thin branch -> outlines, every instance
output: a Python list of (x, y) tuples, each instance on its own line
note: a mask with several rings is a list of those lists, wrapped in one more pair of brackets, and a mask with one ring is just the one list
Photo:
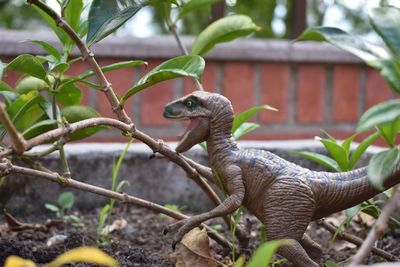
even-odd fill
[(16, 129), (14, 124), (6, 112), (4, 103), (0, 102), (0, 121), (9, 134), (12, 140), (13, 144), (13, 148), (16, 154), (19, 155), (23, 154), (23, 153), (26, 149), (26, 142), (23, 136)]
[[(9, 162), (2, 162), (0, 165), (0, 169), (3, 174), (16, 173), (33, 176), (56, 183), (62, 183), (62, 185), (77, 189), (83, 191), (89, 192), (119, 201), (123, 203), (127, 203), (132, 204), (149, 209), (153, 211), (167, 215), (178, 220), (185, 219), (189, 217), (183, 214), (166, 208), (153, 202), (132, 196), (125, 193), (120, 193), (103, 188), (88, 184), (69, 178), (62, 177), (57, 173), (49, 171), (43, 167), (40, 168), (43, 170), (36, 170), (14, 165)], [(201, 227), (206, 228), (212, 238), (220, 244), (226, 247), (230, 247), (232, 244), (222, 236), (218, 234), (205, 224), (201, 224)]]
[[(363, 240), (362, 239), (348, 233), (344, 231), (339, 231), (339, 233), (337, 233), (337, 237), (342, 240), (352, 243), (359, 247), (363, 244)], [(373, 247), (372, 246), (371, 250), (373, 253), (389, 261), (396, 261), (400, 259), (394, 255), (387, 252), (379, 248)], [(317, 224), (321, 226), (327, 230), (332, 234), (336, 234), (337, 230), (337, 227), (326, 221), (322, 219), (317, 221)]]
[(369, 233), (367, 237), (360, 248), (356, 254), (353, 258), (350, 266), (355, 266), (361, 263), (364, 258), (369, 254), (374, 243), (380, 236), (382, 236), (387, 226), (387, 224), (391, 216), (396, 210), (400, 205), (400, 186), (397, 186), (394, 191), (393, 195), (391, 197), (385, 205), (381, 213), (374, 226)]

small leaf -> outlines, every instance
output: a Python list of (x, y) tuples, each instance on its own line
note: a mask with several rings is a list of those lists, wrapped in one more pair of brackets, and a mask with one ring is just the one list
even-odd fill
[(54, 129), (57, 124), (57, 122), (56, 120), (48, 119), (46, 120), (42, 120), (34, 124), (23, 132), (22, 135), (27, 139), (33, 138), (34, 137), (40, 134), (44, 133), (49, 130)]
[(253, 254), (250, 259), (248, 265), (247, 263), (246, 267), (254, 267), (267, 266), (271, 263), (273, 255), (274, 255), (277, 249), (281, 246), (290, 243), (286, 240), (274, 240), (265, 243), (259, 246)]
[(382, 38), (386, 44), (394, 54), (400, 56), (400, 42), (399, 44), (400, 36), (400, 9), (388, 6), (384, 6), (386, 7), (373, 8), (370, 17), (370, 22), (375, 30)]
[(33, 261), (24, 259), (18, 256), (12, 255), (10, 257), (9, 255), (5, 261), (4, 266), (5, 267), (36, 267), (36, 265)]
[(260, 124), (254, 123), (244, 122), (238, 127), (234, 133), (233, 131), (233, 136), (234, 140), (237, 140), (244, 135), (253, 131), (260, 126), (258, 125)]
[[(147, 66), (147, 62), (139, 60), (133, 60), (129, 61), (125, 61), (116, 63), (101, 67), (101, 69), (103, 72), (107, 72), (120, 69), (125, 68), (140, 66), (144, 65)], [(78, 80), (85, 79), (94, 75), (94, 72), (92, 71), (88, 71), (80, 75), (79, 76)]]
[(397, 120), (384, 124), (379, 125), (378, 127), (378, 131), (380, 135), (384, 138), (388, 145), (392, 147), (396, 145), (395, 143), (397, 134), (400, 132), (400, 119), (397, 119)]
[(162, 81), (182, 77), (188, 77), (186, 76), (194, 77), (199, 80), (205, 68), (205, 62), (203, 58), (199, 56), (193, 55), (189, 55), (187, 56), (179, 56), (166, 61), (161, 64), (150, 71), (136, 83), (134, 87), (128, 90), (121, 100), (121, 105), (123, 105), (128, 98), (133, 95), (142, 90)]
[(34, 56), (27, 54), (22, 54), (13, 60), (7, 65), (7, 69), (10, 70), (23, 73), (44, 80), (46, 80), (46, 71), (43, 66), (41, 62)]
[(69, 209), (73, 206), (74, 202), (74, 196), (72, 192), (63, 192), (58, 198), (57, 203), (58, 201), (59, 206), (65, 209)]
[(394, 147), (394, 148), (375, 154), (371, 159), (368, 166), (368, 176), (371, 183), (374, 187), (380, 190), (384, 190), (384, 183), (395, 167), (399, 165), (400, 154), (400, 150), (398, 147)]
[(317, 137), (315, 138), (320, 141), (324, 146), (327, 150), (329, 154), (337, 163), (341, 171), (347, 171), (348, 169), (348, 155), (343, 147), (336, 142), (328, 139), (324, 139)]
[(400, 102), (399, 98), (394, 100), (390, 100), (376, 105), (367, 110), (361, 117), (358, 123), (357, 128), (357, 132), (361, 132), (366, 131), (378, 125), (391, 122), (399, 118), (400, 116)]
[(53, 212), (59, 212), (60, 210), (58, 207), (52, 204), (47, 203), (43, 206), (49, 210)]
[(77, 105), (81, 102), (82, 94), (81, 90), (71, 83), (63, 85), (62, 85), (56, 95), (56, 100), (57, 102), (62, 104), (65, 106)]
[(53, 56), (57, 61), (61, 61), (61, 54), (56, 47), (55, 47), (51, 44), (47, 42), (40, 40), (28, 40), (24, 42), (31, 42), (40, 45), (48, 54)]
[(191, 0), (189, 1), (184, 3), (181, 8), (179, 14), (179, 18), (181, 18), (185, 16), (191, 12), (198, 10), (199, 8), (206, 7), (211, 7), (211, 5), (221, 1), (222, 0)]
[(196, 55), (203, 55), (210, 51), (216, 44), (226, 42), (242, 37), (246, 36), (258, 30), (259, 28), (248, 16), (240, 15), (232, 15), (220, 19), (216, 21), (209, 25), (206, 29), (202, 31), (196, 39), (192, 46), (191, 54)]
[(121, 0), (94, 0), (91, 5), (89, 10), (88, 21), (88, 32), (86, 41), (89, 46), (94, 43), (99, 41), (115, 31), (121, 26), (129, 19), (137, 13), (141, 8), (147, 4), (147, 2), (139, 3), (137, 1)]
[(363, 140), (351, 154), (349, 162), (349, 169), (353, 169), (355, 165), (360, 158), (366, 150), (376, 139), (379, 135), (378, 132), (375, 132)]
[(235, 115), (233, 122), (232, 131), (233, 132), (234, 132), (246, 121), (257, 113), (263, 110), (269, 110), (276, 111), (278, 110), (268, 105), (261, 105), (259, 106), (253, 107), (239, 114)]
[(0, 59), (0, 79), (2, 79), (4, 72), (4, 71), (7, 66), (7, 64), (2, 62)]
[[(92, 108), (87, 106), (73, 105), (74, 106), (70, 106), (63, 108), (61, 112), (62, 116), (66, 118), (69, 123), (72, 123), (87, 119), (93, 118), (100, 117), (100, 115), (97, 111)], [(73, 133), (69, 136), (71, 140), (77, 140), (89, 137), (90, 136), (105, 128), (106, 127), (98, 126), (93, 126), (83, 129), (79, 130)]]
[(334, 262), (330, 260), (329, 260), (325, 262), (324, 265), (326, 267), (338, 267), (338, 265)]
[(83, 8), (83, 1), (81, 0), (69, 0), (71, 1), (67, 1), (66, 5), (63, 7), (64, 15), (65, 18), (67, 22), (76, 33), (79, 29), (80, 23), (80, 18)]
[(31, 91), (40, 91), (49, 89), (49, 85), (43, 80), (32, 76), (26, 76), (17, 83), (16, 89), (19, 94), (26, 94), (30, 92)]
[(46, 267), (58, 267), (68, 263), (90, 263), (98, 265), (113, 266), (119, 266), (119, 263), (114, 259), (99, 249), (94, 247), (79, 247), (70, 250), (64, 253), (59, 256), (54, 260), (46, 265)]
[(348, 156), (350, 153), (351, 144), (354, 139), (356, 135), (357, 134), (353, 134), (353, 135), (345, 139), (341, 145), (345, 151)]
[(305, 157), (306, 158), (324, 166), (332, 170), (332, 171), (339, 172), (341, 171), (339, 166), (337, 162), (331, 158), (330, 158), (325, 155), (313, 152), (309, 152), (303, 151), (305, 152), (295, 152), (294, 154)]

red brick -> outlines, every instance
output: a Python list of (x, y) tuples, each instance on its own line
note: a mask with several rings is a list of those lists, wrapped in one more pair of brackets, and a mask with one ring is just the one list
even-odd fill
[[(170, 80), (159, 83), (139, 93), (141, 96), (141, 121), (144, 125), (151, 126), (168, 126), (172, 124), (171, 120), (166, 120), (163, 116), (163, 110), (166, 103), (170, 102), (173, 98), (173, 91), (174, 81)], [(149, 70), (161, 63), (160, 61), (149, 61)]]
[(316, 123), (324, 121), (324, 105), (325, 85), (325, 81), (326, 77), (324, 65), (310, 64), (299, 64), (298, 68), (297, 87), (297, 108), (296, 113), (297, 121), (301, 123)]
[[(79, 75), (85, 72), (89, 69), (89, 67), (86, 62), (81, 61), (77, 61), (79, 62), (74, 63), (66, 73), (67, 75), (76, 76), (74, 75)], [(76, 86), (81, 89), (82, 95), (81, 103), (84, 105), (88, 105), (89, 103), (89, 92), (90, 90), (94, 90), (96, 89), (89, 88), (80, 83), (76, 83)]]
[(393, 94), (391, 90), (384, 79), (381, 77), (377, 70), (368, 67), (367, 71), (367, 75), (365, 103), (365, 108), (367, 109), (374, 105), (389, 99), (391, 98)]
[[(124, 68), (122, 69), (105, 73), (106, 77), (111, 84), (114, 91), (117, 96), (121, 97), (133, 86), (134, 82), (134, 70), (131, 68)], [(97, 92), (97, 109), (103, 116), (116, 118), (116, 115), (112, 111), (111, 106), (108, 101), (106, 95), (102, 92)], [(99, 59), (99, 66), (104, 66), (116, 63), (123, 60), (115, 59)], [(132, 106), (133, 96), (126, 102), (124, 108), (128, 116), (132, 116)]]
[(253, 95), (254, 97), (254, 72), (253, 63), (243, 62), (228, 62), (224, 64), (223, 86), (222, 93), (225, 96), (231, 101), (233, 106), (236, 113), (242, 112), (247, 109), (254, 106)]
[(332, 117), (335, 122), (354, 122), (358, 120), (359, 114), (359, 104), (360, 92), (359, 73), (360, 69), (358, 65), (347, 65), (339, 64), (334, 66), (333, 73), (333, 102)]
[(270, 63), (262, 64), (261, 75), (261, 100), (262, 104), (267, 104), (278, 109), (278, 112), (269, 111), (265, 111), (260, 113), (260, 122), (267, 122), (271, 123), (284, 122), (288, 120), (289, 90), (291, 77), (290, 76), (290, 68), (289, 64)]
[[(214, 62), (207, 62), (206, 65), (201, 81), (202, 84), (205, 91), (211, 92), (215, 92), (216, 90), (216, 80), (217, 64)], [(183, 89), (183, 91), (184, 95), (188, 94), (196, 90), (196, 87), (193, 79), (191, 78), (184, 78)]]

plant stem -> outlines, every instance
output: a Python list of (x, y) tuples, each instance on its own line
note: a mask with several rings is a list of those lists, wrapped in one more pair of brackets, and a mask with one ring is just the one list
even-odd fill
[(22, 155), (23, 153), (26, 149), (26, 141), (22, 135), (18, 132), (9, 116), (8, 115), (6, 111), (5, 104), (2, 102), (0, 102), (0, 121), (9, 134), (13, 143), (13, 149), (17, 155)]
[(380, 236), (382, 236), (387, 226), (387, 224), (391, 216), (396, 210), (400, 205), (400, 186), (396, 186), (393, 193), (391, 197), (385, 205), (381, 213), (374, 226), (369, 233), (367, 237), (362, 244), (360, 248), (356, 254), (353, 258), (350, 267), (355, 266), (361, 263), (364, 258), (370, 253), (374, 243)]
[[(337, 232), (337, 227), (326, 221), (322, 219), (317, 221), (317, 224), (321, 226), (331, 233), (332, 234), (337, 234), (337, 238), (341, 239), (354, 244), (358, 246), (359, 247), (363, 244), (363, 240), (362, 239), (348, 233), (344, 231), (341, 231)], [(389, 261), (395, 261), (399, 258), (381, 249), (376, 247), (372, 247), (371, 250), (373, 253)]]
[[(83, 191), (89, 192), (119, 201), (123, 203), (127, 203), (132, 204), (149, 209), (156, 212), (164, 214), (176, 219), (180, 220), (188, 218), (186, 215), (166, 208), (162, 206), (152, 202), (123, 193), (116, 192), (103, 188), (88, 184), (69, 178), (63, 178), (64, 182), (63, 185)], [(33, 176), (53, 182), (59, 183), (61, 178), (59, 174), (52, 172), (41, 166), (36, 166), (42, 170), (36, 170), (28, 168), (17, 166), (10, 163), (4, 163), (0, 163), (0, 170), (5, 173), (16, 173)], [(222, 236), (218, 234), (205, 224), (201, 224), (201, 227), (206, 228), (212, 238), (220, 244), (226, 247), (232, 246), (232, 244)]]

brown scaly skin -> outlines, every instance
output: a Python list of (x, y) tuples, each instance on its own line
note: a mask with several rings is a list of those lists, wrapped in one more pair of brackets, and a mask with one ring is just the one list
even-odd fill
[[(170, 225), (165, 231), (176, 231), (172, 246), (179, 242), (186, 233), (203, 222), (211, 218), (227, 215), (233, 212), (243, 205), (266, 225), (266, 235), (269, 240), (278, 239), (288, 239), (292, 241), (278, 250), (279, 254), (286, 258), (297, 266), (319, 266), (322, 251), (320, 246), (308, 237), (305, 233), (306, 229), (310, 222), (355, 205), (371, 198), (379, 192), (368, 183), (366, 168), (361, 168), (353, 171), (340, 173), (317, 172), (306, 169), (285, 160), (269, 152), (261, 150), (240, 150), (232, 138), (231, 131), (233, 119), (233, 109), (229, 100), (218, 94), (198, 91), (165, 105), (164, 117), (171, 119), (190, 119), (192, 123), (175, 150), (180, 153), (203, 141), (207, 141), (208, 153), (212, 169), (199, 168), (192, 164), (205, 177), (218, 185), (211, 173), (218, 174), (229, 197), (220, 205), (208, 212), (197, 215)], [(386, 181), (385, 187), (388, 188), (400, 182), (400, 163)]]

